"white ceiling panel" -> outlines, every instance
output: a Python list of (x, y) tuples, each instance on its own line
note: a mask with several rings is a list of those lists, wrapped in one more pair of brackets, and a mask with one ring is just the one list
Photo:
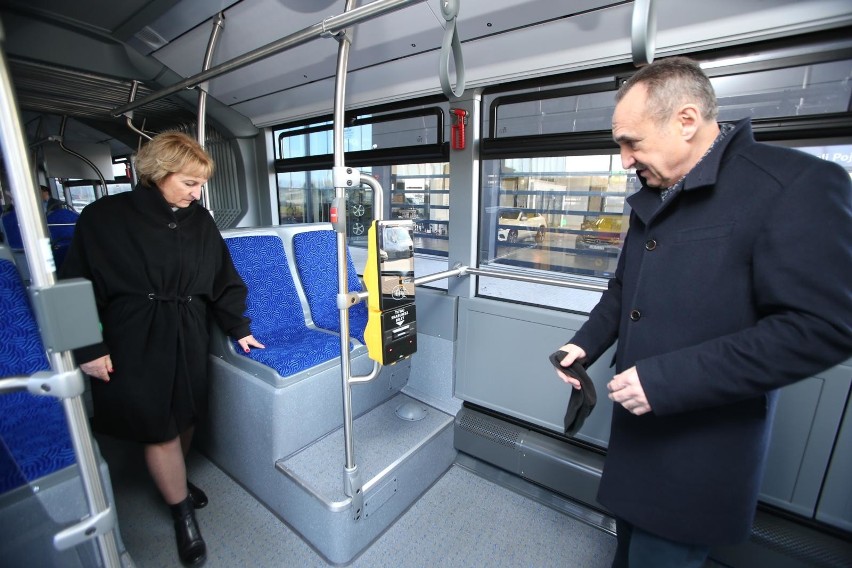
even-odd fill
[(624, 2), (613, 0), (573, 0), (569, 1), (547, 0), (528, 0), (524, 1), (512, 0), (461, 0), (457, 25), (462, 41), (503, 32), (532, 24), (575, 15)]
[[(633, 3), (622, 3), (599, 10), (591, 10), (569, 18), (552, 19), (546, 23), (492, 36), (464, 41), (463, 46), (468, 88), (556, 73), (631, 61), (630, 31)], [(684, 0), (659, 0), (658, 12), (657, 57), (708, 47), (852, 24), (848, 0), (814, 0), (804, 3), (793, 0), (777, 0), (769, 4), (763, 0), (718, 0), (712, 4), (690, 0), (690, 10), (675, 10)], [(432, 51), (389, 61), (380, 66), (363, 67), (350, 72), (347, 85), (347, 108), (356, 108), (441, 92), (437, 77), (438, 51)], [(252, 119), (255, 125), (263, 126), (330, 112), (333, 98), (333, 80), (329, 79), (246, 100), (233, 107)], [(463, 2), (463, 10), (473, 3)]]
[[(210, 91), (213, 96), (229, 105), (271, 93), (278, 92), (306, 83), (333, 76), (335, 72), (338, 44), (333, 38), (319, 38), (301, 46), (286, 51), (233, 73), (225, 80), (211, 82)], [(444, 31), (425, 4), (419, 4), (355, 26), (349, 62), (349, 69), (356, 69), (403, 57), (429, 49), (438, 49)], [(422, 28), (419, 32), (414, 29), (415, 22)]]

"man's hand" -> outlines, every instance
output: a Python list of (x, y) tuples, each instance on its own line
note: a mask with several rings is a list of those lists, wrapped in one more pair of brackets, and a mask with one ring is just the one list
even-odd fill
[[(586, 352), (580, 347), (574, 344), (569, 343), (559, 348), (559, 350), (569, 353), (562, 359), (561, 364), (564, 367), (570, 367), (576, 359), (582, 359), (586, 357)], [(581, 384), (579, 380), (560, 370), (556, 370), (558, 376), (566, 383), (570, 384), (576, 389), (581, 389)]]
[(606, 385), (609, 392), (608, 398), (613, 401), (620, 404), (627, 410), (633, 414), (638, 416), (651, 411), (650, 405), (645, 395), (636, 367), (634, 366), (617, 375)]

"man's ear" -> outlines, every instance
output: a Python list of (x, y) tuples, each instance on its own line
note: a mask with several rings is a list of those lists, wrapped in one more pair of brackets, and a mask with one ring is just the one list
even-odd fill
[(677, 119), (681, 129), (681, 135), (685, 141), (691, 140), (695, 135), (701, 122), (701, 114), (697, 106), (693, 104), (685, 104), (677, 111)]

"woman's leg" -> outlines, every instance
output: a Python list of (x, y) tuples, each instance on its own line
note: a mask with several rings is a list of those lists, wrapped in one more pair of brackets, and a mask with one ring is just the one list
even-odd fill
[(145, 457), (149, 472), (167, 505), (175, 505), (186, 499), (188, 494), (187, 490), (186, 469), (180, 436), (169, 441), (161, 443), (145, 445)]
[(185, 456), (187, 455), (190, 449), (193, 436), (194, 432), (194, 426), (192, 426), (180, 434), (180, 441), (183, 454)]
[[(205, 507), (208, 503), (208, 498), (204, 491), (187, 480), (187, 484), (189, 497), (195, 509), (199, 509)], [(183, 456), (186, 457), (191, 446), (192, 439), (194, 432), (194, 427), (190, 427), (180, 435), (180, 442)]]
[(150, 474), (163, 498), (170, 507), (174, 523), (178, 555), (185, 564), (195, 565), (203, 562), (206, 557), (206, 544), (201, 534), (195, 517), (193, 504), (188, 494), (184, 456), (180, 436), (166, 442), (157, 444), (149, 444), (145, 446), (145, 457)]

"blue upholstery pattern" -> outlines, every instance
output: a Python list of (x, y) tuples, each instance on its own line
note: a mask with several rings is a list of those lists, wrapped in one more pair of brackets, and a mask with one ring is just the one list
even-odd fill
[[(338, 291), (338, 277), (336, 233), (330, 229), (297, 233), (293, 239), (293, 243), (296, 265), (310, 308), (312, 319), (318, 327), (340, 333), (340, 322), (336, 299)], [(367, 308), (365, 302), (360, 302), (349, 309), (350, 335), (364, 343), (364, 332), (367, 321)], [(347, 261), (348, 291), (361, 292), (363, 288), (354, 266), (351, 256), (347, 248)]]
[[(63, 409), (59, 401), (50, 397), (35, 396), (25, 392), (15, 392), (0, 395), (0, 494), (75, 463), (75, 458)], [(0, 377), (25, 376), (49, 368), (37, 326), (17, 270), (11, 261), (0, 259), (0, 319), (3, 323), (0, 329)]]
[[(245, 356), (273, 368), (283, 377), (288, 376), (339, 356), (340, 352), (339, 336), (307, 328), (294, 282), (289, 269), (282, 241), (278, 236), (253, 235), (249, 236), (231, 237), (225, 239), (236, 268), (249, 290), (246, 314), (252, 321), (252, 333), (266, 348), (252, 350)], [(237, 351), (241, 353), (241, 349), (235, 343)]]
[[(75, 225), (79, 217), (79, 213), (65, 208), (60, 208), (49, 213), (46, 218), (55, 264), (58, 270), (64, 260), (74, 234)], [(13, 208), (2, 216), (3, 229), (8, 240), (8, 244), (13, 250), (23, 250), (22, 236), (15, 211)]]
[(69, 209), (61, 208), (49, 213), (46, 218), (55, 262), (57, 269), (62, 265), (73, 238), (76, 223), (79, 217), (78, 213)]
[(15, 250), (19, 250), (23, 249), (23, 245), (22, 238), (16, 215), (13, 208), (2, 215), (2, 220), (3, 230), (6, 236), (8, 246)]

